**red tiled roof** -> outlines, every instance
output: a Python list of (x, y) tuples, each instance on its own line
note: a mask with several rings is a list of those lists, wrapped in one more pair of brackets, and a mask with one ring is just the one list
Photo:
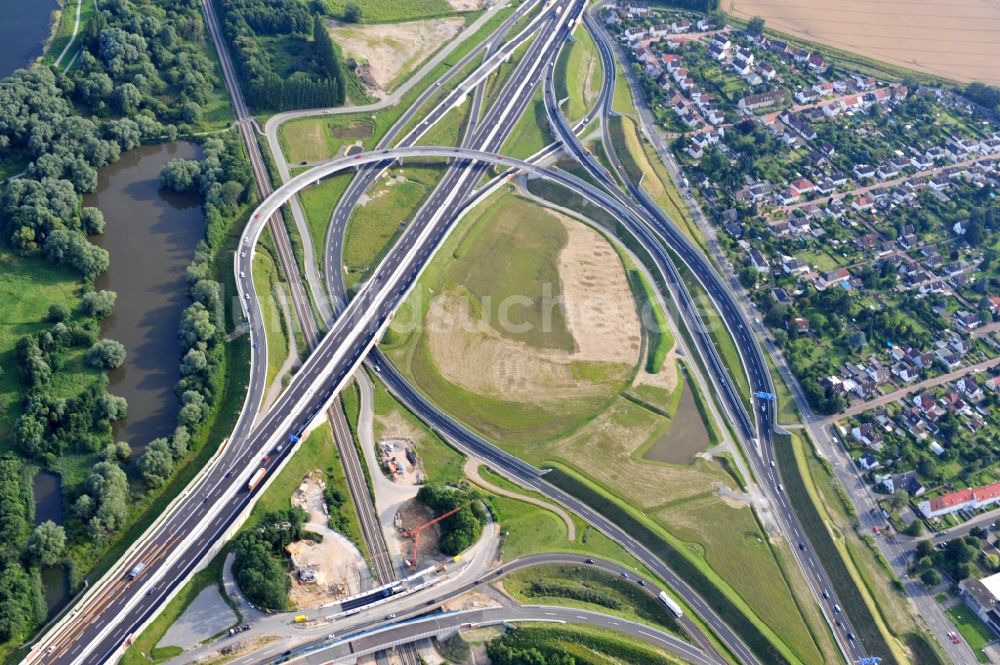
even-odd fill
[(939, 497), (932, 498), (929, 502), (931, 510), (935, 512), (952, 508), (969, 502), (974, 499), (980, 503), (1000, 498), (1000, 482), (981, 487), (961, 490), (943, 495)]

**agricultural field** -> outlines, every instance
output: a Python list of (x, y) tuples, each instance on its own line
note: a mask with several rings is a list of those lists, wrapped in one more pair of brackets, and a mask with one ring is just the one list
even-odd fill
[(383, 98), (402, 82), (428, 57), (461, 32), (466, 23), (462, 16), (395, 23), (369, 24), (352, 24), (331, 22), (328, 29), (333, 41), (342, 49), (344, 56), (359, 63), (356, 72), (370, 95)]
[(976, 80), (1000, 85), (1000, 4), (978, 0), (953, 0), (947, 3), (876, 2), (872, 0), (843, 0), (837, 3), (818, 0), (732, 0), (725, 10), (744, 20), (757, 15), (765, 18), (767, 27), (807, 40), (825, 44), (910, 69), (965, 82)]
[(579, 424), (625, 386), (639, 359), (640, 333), (638, 319), (619, 258), (599, 235), (518, 198), (496, 197), (469, 215), (441, 252), (456, 259), (449, 266), (433, 267), (396, 318), (386, 341), (392, 355), (435, 400), (452, 404), (473, 426), (491, 436), (515, 437), (518, 441), (541, 441)]

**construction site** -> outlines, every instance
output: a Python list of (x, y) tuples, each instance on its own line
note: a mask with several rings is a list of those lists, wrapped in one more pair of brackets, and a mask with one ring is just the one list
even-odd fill
[(378, 448), (380, 466), (387, 477), (397, 483), (413, 485), (418, 485), (425, 482), (425, 476), (418, 457), (412, 440), (405, 438), (387, 438), (379, 441)]
[(322, 535), (322, 543), (306, 539), (290, 543), (286, 549), (292, 561), (292, 583), (290, 598), (296, 608), (303, 609), (318, 607), (332, 601), (353, 595), (362, 590), (364, 578), (369, 574), (366, 562), (357, 547), (345, 537), (329, 527), (327, 507), (323, 495), (325, 484), (317, 472), (306, 477), (293, 494), (292, 505), (302, 507), (310, 515), (305, 529)]

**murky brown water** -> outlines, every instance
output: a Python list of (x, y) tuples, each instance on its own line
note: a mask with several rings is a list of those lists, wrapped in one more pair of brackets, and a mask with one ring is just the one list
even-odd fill
[(204, 234), (204, 220), (197, 195), (177, 195), (159, 189), (158, 176), (161, 167), (173, 158), (199, 158), (201, 149), (193, 143), (177, 142), (171, 144), (144, 146), (123, 155), (119, 162), (100, 171), (98, 193), (85, 197), (84, 205), (101, 208), (106, 220), (105, 232), (92, 239), (110, 253), (110, 269), (97, 280), (96, 288), (116, 291), (118, 296), (113, 315), (102, 323), (103, 336), (123, 342), (128, 353), (124, 365), (110, 373), (109, 391), (128, 400), (128, 418), (116, 424), (115, 437), (131, 444), (134, 454), (138, 454), (153, 439), (173, 431), (178, 404), (174, 388), (179, 378), (180, 347), (177, 340), (177, 331), (182, 311), (189, 304), (184, 271), (192, 259), (195, 247)]
[(697, 453), (710, 445), (709, 434), (699, 412), (693, 393), (689, 385), (685, 382), (673, 422), (664, 436), (651, 446), (644, 456), (645, 459), (677, 464), (685, 464), (691, 461)]

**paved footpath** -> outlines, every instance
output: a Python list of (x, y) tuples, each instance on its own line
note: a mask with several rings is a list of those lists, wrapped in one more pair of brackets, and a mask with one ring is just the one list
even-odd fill
[(561, 507), (546, 501), (505, 489), (495, 485), (484, 479), (479, 472), (479, 467), (483, 462), (479, 459), (469, 457), (465, 463), (464, 472), (472, 483), (494, 494), (534, 505), (554, 513), (562, 519), (567, 529), (567, 538), (570, 542), (576, 540), (575, 524), (569, 514)]

